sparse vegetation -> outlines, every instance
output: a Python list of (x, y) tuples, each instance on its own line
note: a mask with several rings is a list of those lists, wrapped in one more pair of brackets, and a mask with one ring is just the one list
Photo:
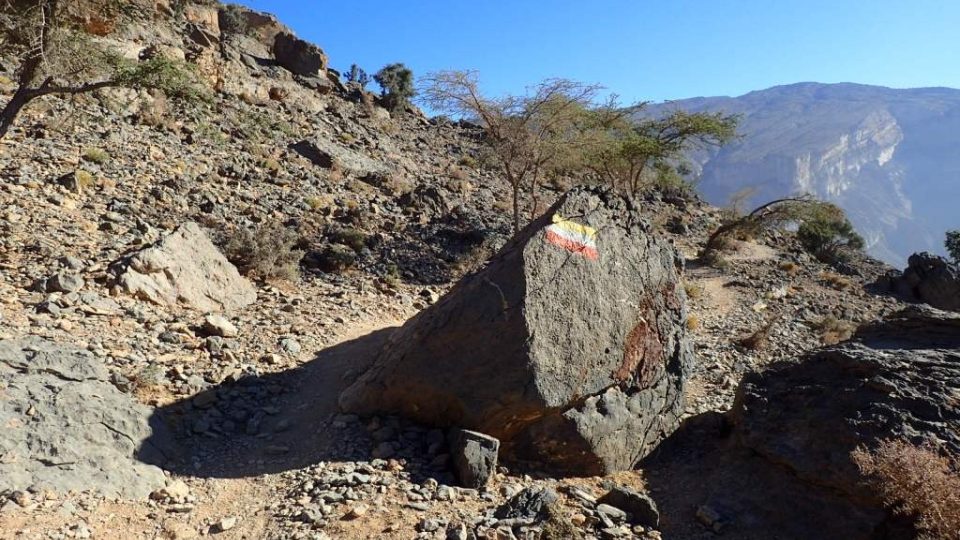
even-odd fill
[(736, 341), (736, 344), (749, 350), (760, 351), (767, 349), (769, 345), (769, 338), (773, 327), (779, 319), (779, 317), (774, 317), (768, 321), (755, 332)]
[(625, 109), (613, 100), (606, 105), (593, 110), (591, 116), (594, 120), (595, 139), (588, 149), (588, 166), (613, 188), (635, 195), (645, 186), (651, 185), (663, 191), (686, 190), (690, 187), (686, 179), (690, 171), (684, 160), (686, 153), (694, 149), (721, 146), (735, 139), (739, 116), (720, 113), (694, 113), (678, 110), (662, 117), (652, 118), (643, 116), (644, 103)]
[(532, 214), (539, 207), (538, 192), (543, 179), (579, 167), (584, 148), (592, 142), (586, 135), (589, 126), (585, 123), (587, 109), (599, 91), (599, 87), (562, 79), (551, 79), (544, 81), (523, 95), (510, 95), (499, 98), (486, 97), (481, 93), (477, 72), (444, 71), (431, 74), (423, 80), (421, 93), (422, 99), (431, 108), (461, 117), (475, 118), (487, 130), (484, 139), (489, 160), (497, 165), (510, 185), (514, 231), (521, 229), (521, 198), (525, 193), (531, 200)]
[(395, 63), (386, 66), (377, 72), (373, 78), (381, 88), (381, 102), (385, 108), (391, 111), (399, 111), (403, 109), (410, 103), (410, 99), (415, 95), (414, 78), (411, 70), (401, 63)]
[(695, 331), (700, 328), (701, 323), (699, 317), (695, 314), (690, 314), (686, 321), (686, 325), (687, 329), (691, 331)]
[(832, 272), (822, 272), (819, 277), (829, 286), (840, 291), (849, 288), (852, 284), (850, 279), (842, 275)]
[(956, 263), (960, 264), (960, 230), (951, 230), (946, 233), (945, 247), (948, 253)]
[(348, 84), (351, 83), (358, 85), (363, 90), (369, 82), (370, 78), (368, 74), (356, 64), (352, 64), (349, 70), (345, 71), (345, 80)]
[(704, 290), (703, 286), (698, 284), (689, 282), (684, 282), (684, 289), (687, 297), (695, 300), (701, 298), (703, 294)]
[(744, 216), (731, 216), (711, 234), (701, 255), (702, 258), (708, 258), (728, 245), (731, 239), (744, 235), (754, 236), (760, 231), (780, 225), (797, 219), (800, 215), (802, 206), (813, 202), (809, 197), (791, 197), (772, 201), (758, 207)]
[(299, 277), (299, 263), (304, 254), (298, 247), (300, 238), (297, 233), (278, 224), (268, 223), (253, 228), (241, 229), (229, 236), (223, 248), (226, 257), (245, 275), (265, 280), (272, 279), (294, 281)]
[(247, 33), (249, 29), (243, 7), (236, 4), (226, 4), (220, 9), (219, 16), (219, 25), (221, 30), (226, 33), (243, 35)]
[(353, 228), (336, 228), (328, 233), (329, 240), (333, 243), (337, 243), (348, 246), (359, 254), (367, 245), (368, 236), (360, 230)]
[(879, 494), (885, 505), (897, 513), (914, 519), (916, 528), (930, 538), (949, 539), (960, 538), (960, 475), (957, 460), (946, 457), (943, 452), (932, 446), (917, 446), (901, 440), (882, 441), (875, 449), (858, 448), (850, 455), (866, 479), (868, 484)]
[[(0, 5), (0, 15), (16, 22), (3, 37), (4, 47), (18, 56), (20, 65), (16, 91), (0, 112), (0, 140), (6, 135), (23, 109), (35, 99), (49, 95), (76, 95), (113, 87), (161, 90), (167, 96), (187, 101), (203, 100), (207, 97), (191, 71), (181, 63), (157, 53), (141, 61), (128, 60), (117, 51), (95, 40), (83, 26), (73, 24), (65, 12), (71, 4), (71, 0), (34, 0), (25, 10), (23, 5), (6, 2)], [(121, 20), (128, 16), (120, 4), (109, 3), (103, 7), (105, 15)]]
[(842, 341), (845, 341), (851, 338), (857, 329), (857, 325), (848, 321), (843, 321), (832, 316), (828, 316), (815, 323), (814, 328), (819, 331), (821, 340), (825, 345), (834, 345)]
[(778, 268), (787, 274), (791, 276), (795, 275), (800, 271), (800, 267), (797, 263), (790, 261), (786, 261), (779, 264)]
[(820, 202), (807, 206), (797, 233), (797, 237), (806, 250), (823, 262), (832, 263), (847, 261), (852, 253), (862, 250), (864, 246), (864, 240), (854, 229), (842, 210), (837, 206), (830, 203)]
[(98, 164), (103, 164), (109, 161), (110, 155), (104, 150), (99, 148), (91, 147), (85, 150), (82, 156), (82, 158), (86, 161)]

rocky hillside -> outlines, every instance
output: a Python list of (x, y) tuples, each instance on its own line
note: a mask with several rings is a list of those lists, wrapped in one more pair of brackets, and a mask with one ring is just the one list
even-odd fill
[(894, 89), (852, 84), (801, 83), (748, 93), (742, 96), (683, 99), (652, 107), (652, 113), (679, 107), (693, 111), (720, 111), (743, 114), (742, 139), (716, 152), (703, 152), (692, 157), (702, 174), (700, 189), (711, 203), (725, 205), (732, 194), (744, 188), (757, 189), (751, 202), (759, 203), (792, 193), (808, 192), (841, 205), (867, 241), (871, 254), (899, 268), (910, 254), (922, 250), (943, 253), (943, 232), (959, 225), (953, 205), (960, 197), (960, 161), (955, 150), (960, 144), (960, 90), (944, 88)]
[[(140, 19), (113, 30), (89, 12), (76, 14), (131, 58), (160, 53), (191, 63), (212, 92), (210, 104), (186, 106), (155, 92), (113, 90), (32, 104), (0, 147), (0, 538), (404, 538), (711, 538), (720, 531), (732, 538), (875, 538), (896, 519), (848, 483), (829, 490), (818, 476), (783, 474), (777, 407), (756, 407), (800, 380), (828, 396), (830, 381), (846, 362), (866, 365), (880, 377), (895, 372), (897, 395), (916, 395), (930, 374), (947, 374), (930, 400), (956, 392), (955, 356), (935, 331), (930, 343), (885, 343), (902, 352), (895, 362), (879, 354), (883, 325), (822, 354), (840, 367), (817, 368), (815, 348), (848, 340), (858, 328), (904, 307), (896, 298), (873, 294), (870, 284), (887, 269), (872, 260), (854, 261), (851, 276), (842, 276), (804, 252), (789, 232), (777, 231), (732, 244), (719, 268), (701, 264), (696, 255), (720, 221), (720, 211), (699, 200), (651, 193), (637, 205), (593, 190), (543, 191), (541, 200), (561, 200), (511, 241), (507, 185), (497, 174), (476, 165), (481, 134), (471, 125), (427, 119), (415, 109), (388, 113), (368, 91), (342, 83), (319, 46), (301, 41), (271, 16), (205, 2), (141, 2)], [(923, 415), (941, 405), (884, 397), (872, 392), (812, 409), (784, 398), (783, 416), (858, 414), (873, 404)], [(894, 319), (890, 333), (918, 323), (954, 332), (956, 317), (924, 312)], [(866, 432), (866, 444), (887, 433), (911, 435), (927, 417)], [(16, 61), (2, 57), (0, 102), (12, 95)], [(859, 435), (846, 432), (831, 457), (851, 478), (846, 446)], [(843, 426), (811, 431), (811, 440), (827, 440)], [(873, 388), (847, 372), (849, 388)], [(956, 419), (955, 403), (947, 402), (943, 419)], [(795, 470), (813, 468), (814, 460), (795, 460)], [(957, 443), (938, 427), (928, 436)], [(911, 364), (910, 353), (932, 360)]]

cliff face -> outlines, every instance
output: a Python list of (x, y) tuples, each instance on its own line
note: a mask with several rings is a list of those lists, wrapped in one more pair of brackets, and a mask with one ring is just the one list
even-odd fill
[(701, 175), (700, 190), (715, 204), (725, 204), (732, 193), (747, 187), (756, 190), (750, 203), (758, 203), (787, 194), (808, 192), (841, 205), (868, 243), (870, 254), (900, 267), (910, 253), (921, 250), (943, 252), (943, 231), (958, 224), (954, 205), (960, 198), (960, 90), (937, 88), (898, 90), (860, 85), (802, 83), (754, 92), (735, 98), (698, 98), (681, 100), (651, 107), (650, 114), (659, 114), (673, 108), (743, 114), (741, 140), (718, 151), (694, 153), (691, 158)]

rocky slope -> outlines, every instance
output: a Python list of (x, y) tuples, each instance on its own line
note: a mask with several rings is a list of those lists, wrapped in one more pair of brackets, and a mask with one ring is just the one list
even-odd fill
[(683, 99), (651, 107), (652, 114), (676, 108), (694, 111), (722, 111), (743, 115), (742, 139), (718, 151), (700, 152), (691, 156), (703, 176), (699, 187), (710, 202), (723, 206), (732, 194), (744, 188), (757, 189), (751, 201), (757, 203), (793, 193), (808, 192), (841, 205), (867, 241), (871, 254), (896, 266), (903, 266), (908, 256), (917, 251), (943, 252), (943, 232), (958, 225), (953, 203), (960, 198), (960, 162), (954, 150), (960, 142), (960, 90), (944, 88), (894, 89), (853, 84), (800, 83), (748, 93), (742, 96)]
[[(39, 343), (82, 359), (96, 379), (76, 384), (111, 386), (106, 405), (137, 400), (135, 424), (149, 414), (149, 435), (137, 426), (138, 452), (121, 443), (108, 455), (153, 473), (162, 468), (166, 483), (146, 498), (117, 498), (101, 476), (65, 490), (29, 479), (0, 489), (0, 538), (154, 538), (405, 538), (574, 538), (696, 538), (713, 536), (710, 495), (669, 474), (690, 454), (675, 453), (676, 461), (603, 476), (560, 478), (528, 464), (501, 462), (484, 488), (458, 487), (444, 431), (386, 414), (362, 418), (341, 412), (336, 399), (373, 361), (396, 326), (425, 309), (508, 240), (510, 223), (503, 179), (474, 165), (478, 133), (470, 126), (428, 121), (415, 111), (396, 116), (375, 105), (372, 96), (341, 85), (317, 47), (285, 36), (284, 26), (266, 15), (247, 12), (242, 35), (220, 27), (219, 5), (186, 3), (181, 11), (150, 1), (144, 20), (109, 37), (133, 55), (152, 47), (189, 60), (216, 90), (210, 108), (185, 110), (153, 93), (107, 92), (67, 100), (50, 98), (31, 108), (0, 147), (0, 338), (12, 352), (0, 359), (6, 367), (38, 356), (15, 343)], [(853, 326), (897, 309), (899, 301), (871, 294), (866, 287), (885, 269), (866, 260), (857, 264), (857, 276), (841, 277), (803, 252), (789, 234), (778, 232), (735, 246), (722, 270), (701, 265), (694, 257), (720, 218), (717, 209), (698, 201), (653, 195), (638, 205), (656, 245), (680, 254), (669, 280), (681, 279), (687, 319), (683, 322), (696, 353), (686, 371), (686, 396), (669, 407), (684, 419), (716, 415), (731, 408), (741, 376), (849, 336)], [(779, 500), (783, 519), (830, 518), (823, 495), (794, 482)], [(71, 415), (34, 415), (17, 402), (0, 401), (0, 418), (71, 419)], [(781, 533), (776, 520), (742, 521), (757, 538)], [(2, 98), (11, 95), (12, 61), (3, 58)], [(240, 280), (215, 252), (222, 251), (248, 276)], [(32, 391), (18, 378), (11, 387), (18, 400)], [(788, 494), (805, 494), (800, 516)], [(51, 462), (65, 478), (79, 471)], [(0, 470), (16, 466), (3, 451)], [(678, 492), (699, 496), (674, 505)], [(3, 366), (3, 384), (17, 373)], [(737, 477), (717, 477), (734, 488)], [(663, 506), (657, 518), (649, 498)]]

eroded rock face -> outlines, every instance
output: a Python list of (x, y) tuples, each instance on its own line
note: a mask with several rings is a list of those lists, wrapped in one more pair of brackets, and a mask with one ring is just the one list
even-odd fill
[(880, 440), (892, 438), (906, 439), (918, 445), (928, 440), (960, 454), (960, 400), (960, 316), (926, 307), (916, 306), (904, 310), (886, 320), (861, 328), (852, 341), (812, 353), (796, 363), (789, 363), (746, 376), (741, 384), (732, 414), (737, 434), (743, 445), (776, 463), (788, 467), (804, 480), (858, 497), (869, 498), (870, 494), (862, 491), (859, 472), (849, 457), (850, 452), (861, 445), (872, 447)]
[(147, 420), (151, 411), (110, 384), (108, 371), (90, 353), (37, 338), (19, 341), (0, 341), (0, 457), (0, 491), (26, 489), (33, 486), (58, 492), (92, 490), (114, 497), (143, 498), (166, 482), (163, 473), (159, 468), (139, 462), (134, 456), (139, 452), (149, 455), (150, 449), (142, 446), (151, 433)]
[(399, 413), (438, 426), (458, 426), (486, 433), (501, 440), (503, 455), (516, 460), (531, 460), (569, 474), (597, 474), (631, 467), (674, 427), (683, 408), (683, 388), (693, 355), (685, 331), (685, 298), (678, 274), (681, 263), (674, 248), (651, 234), (649, 225), (621, 199), (583, 187), (569, 192), (542, 217), (527, 227), (480, 271), (464, 278), (438, 303), (417, 315), (394, 334), (371, 368), (339, 396), (342, 409), (360, 414)]
[(118, 283), (123, 290), (138, 298), (162, 305), (181, 306), (207, 312), (218, 311), (229, 311), (241, 308), (256, 300), (256, 290), (219, 251), (197, 224), (188, 221), (153, 246), (143, 249), (121, 263)]
[(273, 49), (274, 56), (279, 64), (294, 74), (310, 77), (317, 77), (327, 69), (327, 58), (324, 52), (317, 46), (299, 38), (290, 33), (280, 32), (275, 35)]
[(929, 253), (924, 252), (912, 255), (908, 261), (908, 266), (902, 274), (892, 279), (891, 287), (896, 294), (909, 301), (926, 303), (936, 308), (945, 310), (960, 311), (960, 268), (943, 258)]

